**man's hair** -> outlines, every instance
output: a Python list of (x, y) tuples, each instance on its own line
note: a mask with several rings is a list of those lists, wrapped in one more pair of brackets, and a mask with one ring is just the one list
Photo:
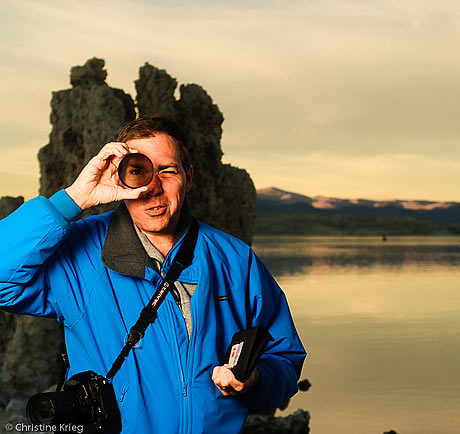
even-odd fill
[(117, 141), (124, 142), (134, 139), (154, 137), (155, 135), (163, 133), (168, 135), (173, 138), (178, 148), (183, 168), (187, 171), (191, 165), (190, 154), (188, 148), (188, 140), (186, 135), (182, 129), (171, 117), (163, 115), (157, 115), (153, 116), (145, 116), (139, 117), (125, 125), (119, 133)]

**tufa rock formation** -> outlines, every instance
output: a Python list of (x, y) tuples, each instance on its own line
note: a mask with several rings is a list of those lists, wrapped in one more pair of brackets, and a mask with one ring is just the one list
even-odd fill
[(270, 415), (249, 415), (244, 427), (243, 434), (308, 434), (310, 430), (309, 426), (310, 416), (309, 412), (299, 409), (286, 417), (277, 417)]
[(18, 208), (18, 207), (24, 203), (24, 199), (22, 196), (16, 197), (5, 196), (0, 198), (0, 219), (2, 219)]
[(52, 125), (49, 144), (40, 149), (38, 156), (41, 174), (40, 181), (40, 194), (49, 197), (57, 191), (70, 185), (75, 179), (85, 165), (100, 149), (105, 143), (115, 140), (121, 127), (135, 117), (134, 103), (131, 97), (121, 90), (109, 87), (105, 82), (107, 72), (103, 70), (104, 60), (94, 58), (87, 61), (83, 67), (78, 66), (71, 69), (70, 81), (74, 87), (52, 93), (50, 121)]

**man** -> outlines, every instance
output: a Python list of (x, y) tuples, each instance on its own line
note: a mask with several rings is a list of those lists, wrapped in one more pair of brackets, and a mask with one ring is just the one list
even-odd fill
[[(193, 173), (183, 133), (174, 121), (161, 117), (136, 119), (124, 127), (117, 141), (107, 144), (86, 166), (72, 185), (48, 199), (40, 197), (31, 200), (1, 222), (0, 306), (11, 312), (53, 317), (63, 323), (70, 366), (68, 377), (88, 369), (105, 376), (123, 346), (125, 337), (167, 272), (190, 226), (185, 197), (192, 184)], [(193, 261), (180, 275), (139, 344), (129, 355), (112, 380), (122, 417), (123, 433), (237, 433), (241, 431), (248, 409), (268, 409), (280, 405), (297, 391), (297, 382), (305, 354), (294, 327), (284, 295), (264, 266), (247, 245), (234, 237), (200, 223)], [(243, 383), (238, 381), (222, 359), (234, 333), (258, 325), (265, 326), (274, 338), (268, 345), (257, 366)], [(153, 162), (154, 176), (148, 185), (133, 189), (122, 185), (117, 174), (118, 165), (125, 156), (133, 153), (143, 153)], [(73, 222), (82, 211), (96, 205), (121, 200), (123, 204), (115, 211)]]

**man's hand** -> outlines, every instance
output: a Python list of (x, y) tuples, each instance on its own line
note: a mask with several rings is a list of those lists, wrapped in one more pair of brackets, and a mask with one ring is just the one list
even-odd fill
[(98, 154), (89, 161), (77, 178), (73, 184), (65, 189), (68, 194), (82, 210), (84, 210), (96, 205), (108, 203), (125, 199), (137, 199), (143, 192), (147, 190), (146, 186), (135, 189), (127, 188), (121, 185), (117, 172), (118, 166), (123, 157), (129, 153), (138, 152), (129, 148), (125, 143), (117, 142), (110, 142), (103, 147)]
[(216, 366), (213, 371), (212, 380), (221, 393), (225, 396), (238, 395), (249, 391), (252, 389), (259, 379), (260, 375), (259, 371), (255, 368), (245, 382), (241, 382), (236, 379), (228, 364), (221, 366)]

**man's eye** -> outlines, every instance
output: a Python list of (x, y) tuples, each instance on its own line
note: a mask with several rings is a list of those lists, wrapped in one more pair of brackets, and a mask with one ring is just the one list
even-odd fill
[(167, 176), (172, 176), (176, 174), (177, 172), (174, 170), (164, 170), (160, 172), (160, 175)]
[(144, 174), (144, 171), (140, 169), (131, 169), (130, 171), (130, 175), (139, 176)]

